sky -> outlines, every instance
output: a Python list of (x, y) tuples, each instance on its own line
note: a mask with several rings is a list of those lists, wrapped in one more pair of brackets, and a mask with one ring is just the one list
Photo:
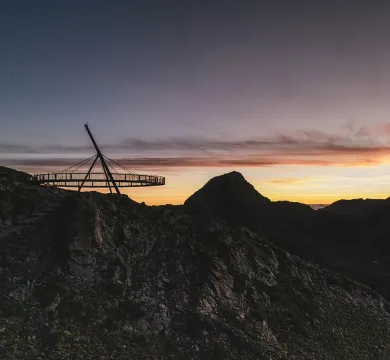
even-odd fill
[(308, 203), (330, 203), (341, 198), (387, 198), (390, 194), (390, 38), (390, 4), (383, 1), (358, 2), (354, 1), (271, 1), (219, 0), (157, 1), (20, 1), (0, 1), (0, 164), (33, 173), (59, 171), (92, 155), (93, 149), (83, 125), (87, 122), (105, 154), (115, 159), (133, 172), (166, 176), (166, 186), (162, 187), (125, 190), (131, 198), (151, 204), (179, 204), (214, 176), (235, 170), (241, 172), (258, 191), (272, 200), (287, 200)]

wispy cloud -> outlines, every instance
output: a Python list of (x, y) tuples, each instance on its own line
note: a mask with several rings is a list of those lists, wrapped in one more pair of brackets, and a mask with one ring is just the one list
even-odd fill
[(34, 153), (39, 152), (39, 151), (31, 147), (26, 146), (17, 144), (4, 143), (0, 143), (0, 154), (5, 153)]
[[(355, 127), (350, 124), (343, 126), (344, 130), (340, 133), (334, 134), (316, 130), (304, 130), (291, 133), (278, 133), (268, 137), (261, 137), (247, 139), (235, 140), (225, 138), (221, 139), (216, 139), (205, 137), (188, 137), (182, 138), (174, 137), (162, 139), (145, 139), (127, 138), (116, 144), (102, 144), (102, 148), (109, 152), (138, 151), (211, 151), (223, 151), (227, 152), (238, 151), (283, 150), (287, 149), (296, 151), (315, 150), (338, 151), (375, 151), (388, 150), (390, 145), (390, 122), (370, 127)], [(0, 151), (5, 152), (67, 153), (74, 153), (93, 150), (93, 146), (89, 144), (77, 146), (54, 144), (38, 147), (29, 147), (19, 144), (0, 144)]]
[[(130, 169), (151, 169), (156, 170), (165, 168), (180, 167), (261, 167), (281, 165), (296, 165), (319, 166), (333, 166), (337, 165), (348, 166), (372, 165), (377, 163), (378, 161), (371, 159), (362, 159), (334, 158), (330, 159), (314, 158), (302, 159), (295, 156), (284, 155), (278, 156), (261, 156), (249, 158), (245, 157), (210, 157), (206, 156), (202, 157), (183, 157), (167, 158), (161, 157), (147, 158), (120, 159), (116, 161), (123, 166)], [(82, 159), (67, 159), (49, 158), (41, 159), (29, 159), (25, 160), (17, 159), (9, 159), (1, 160), (2, 165), (9, 166), (16, 166), (28, 169), (49, 168), (62, 169), (75, 163)]]
[[(348, 123), (340, 133), (334, 134), (316, 130), (308, 130), (291, 133), (276, 134), (268, 137), (237, 140), (194, 137), (158, 139), (154, 140), (126, 139), (117, 144), (106, 144), (101, 147), (109, 153), (113, 153), (120, 164), (132, 168), (141, 168), (156, 169), (176, 167), (253, 167), (283, 165), (317, 165), (322, 166), (341, 165), (345, 166), (368, 165), (373, 165), (383, 161), (390, 155), (390, 124), (383, 124), (372, 127), (357, 127)], [(91, 146), (77, 146), (53, 145), (32, 149), (20, 145), (0, 144), (0, 153), (21, 153), (30, 154), (35, 152), (41, 154), (38, 158), (22, 157), (0, 160), (5, 165), (28, 167), (52, 167), (59, 168), (69, 166), (81, 160), (73, 158), (75, 154), (86, 153), (90, 152)], [(56, 157), (57, 153), (73, 155), (66, 159)], [(145, 154), (141, 157), (136, 156), (137, 152)]]
[(267, 181), (263, 181), (263, 183), (268, 184), (281, 184), (285, 185), (290, 184), (298, 184), (308, 180), (310, 180), (310, 178), (275, 178), (277, 179), (272, 179)]

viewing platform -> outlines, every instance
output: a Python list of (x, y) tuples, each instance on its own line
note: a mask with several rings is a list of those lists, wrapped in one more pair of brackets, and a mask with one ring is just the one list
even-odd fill
[[(117, 194), (121, 194), (119, 188), (130, 187), (136, 187), (159, 186), (165, 185), (165, 178), (161, 176), (149, 175), (140, 175), (132, 172), (120, 164), (104, 155), (95, 140), (87, 124), (84, 126), (96, 151), (96, 154), (58, 173), (44, 173), (29, 175), (27, 182), (38, 185), (46, 185), (55, 186), (63, 188), (77, 188), (79, 192), (83, 188), (109, 188), (111, 194), (114, 190)], [(98, 162), (100, 162), (102, 172), (95, 172), (93, 170)], [(87, 172), (80, 170), (87, 165), (90, 167)], [(88, 164), (91, 160), (93, 163), (89, 166)], [(120, 169), (119, 173), (116, 168)]]
[[(102, 172), (98, 173), (83, 173), (57, 173), (35, 174), (27, 181), (39, 185), (48, 185), (69, 188), (78, 188), (81, 186), (91, 188), (109, 188), (109, 183), (106, 174)], [(118, 187), (135, 187), (158, 186), (165, 185), (165, 177), (160, 176), (112, 173), (112, 177)]]

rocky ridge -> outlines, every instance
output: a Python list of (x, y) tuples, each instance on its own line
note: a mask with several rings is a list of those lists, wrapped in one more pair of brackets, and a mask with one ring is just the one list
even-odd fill
[(349, 200), (339, 200), (325, 207), (323, 207), (320, 211), (328, 212), (339, 215), (349, 215), (363, 217), (371, 215), (385, 200), (381, 199), (353, 199)]
[[(372, 287), (390, 300), (390, 244), (388, 240), (390, 235), (390, 225), (387, 220), (390, 213), (390, 200), (368, 201), (358, 201), (345, 204), (345, 200), (339, 203), (343, 209), (349, 210), (340, 214), (322, 210), (316, 211), (307, 205), (285, 201), (272, 202), (258, 193), (242, 176), (234, 172), (223, 175), (211, 180), (201, 189), (186, 200), (184, 208), (189, 214), (206, 213), (215, 219), (228, 221), (230, 226), (239, 227), (246, 227), (280, 247), (302, 258), (319, 264), (334, 271), (342, 273)], [(372, 210), (364, 212), (367, 206)]]
[(0, 349), (4, 359), (316, 359), (388, 359), (390, 355), (390, 304), (375, 291), (348, 278), (301, 259), (275, 246), (254, 232), (214, 217), (205, 211), (189, 212), (186, 208), (170, 206), (150, 207), (133, 202), (129, 198), (91, 193), (78, 194), (56, 189), (26, 186), (0, 192), (2, 222), (0, 233)]

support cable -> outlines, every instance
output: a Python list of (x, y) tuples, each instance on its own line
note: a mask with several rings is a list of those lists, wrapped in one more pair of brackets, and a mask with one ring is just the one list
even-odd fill
[(107, 166), (109, 166), (113, 173), (121, 178), (121, 180), (125, 180), (125, 174), (121, 173), (119, 173), (115, 167), (111, 163), (111, 159), (106, 158), (107, 162), (106, 160)]
[(95, 155), (89, 158), (82, 161), (67, 168), (65, 170), (61, 171), (61, 173), (68, 172), (71, 170), (74, 171), (73, 169), (77, 168), (81, 166), (91, 160)]
[[(112, 159), (108, 158), (107, 156), (103, 155), (106, 159), (109, 166), (110, 165), (116, 175), (119, 176), (122, 181), (132, 181), (127, 178), (127, 175), (131, 175), (134, 176), (139, 177), (139, 175), (125, 168)], [(116, 168), (115, 169), (115, 165), (116, 165), (126, 172), (124, 173), (118, 172)]]
[(93, 159), (96, 155), (94, 155), (92, 156), (87, 159), (83, 160), (80, 162), (76, 164), (72, 165), (69, 167), (61, 171), (60, 172), (60, 173), (64, 173), (68, 172), (73, 168), (77, 166), (82, 165), (89, 161)]
[(105, 158), (113, 163), (117, 166), (119, 167), (127, 173), (134, 175), (138, 175), (138, 174), (132, 171), (120, 164), (114, 160), (104, 155), (103, 155)]
[(90, 160), (87, 161), (79, 165), (75, 168), (74, 169), (73, 171), (72, 169), (72, 173), (75, 173), (76, 172), (90, 161)]

